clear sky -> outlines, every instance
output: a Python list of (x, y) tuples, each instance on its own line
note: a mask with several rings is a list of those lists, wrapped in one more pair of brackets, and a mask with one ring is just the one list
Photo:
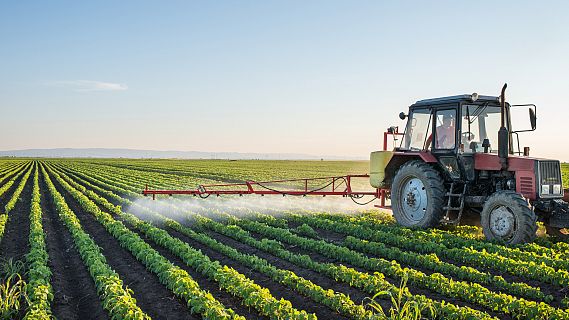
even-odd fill
[(0, 150), (35, 148), (86, 147), (277, 153), (302, 153), (364, 157), (371, 151), (380, 148), (381, 134), (390, 125), (403, 125), (396, 115), (418, 99), (475, 92), (497, 96), (504, 81), (509, 83), (508, 95), (510, 103), (535, 103), (538, 107), (538, 131), (522, 135), (522, 145), (532, 146), (532, 154), (569, 161), (568, 133), (569, 105), (569, 1), (162, 1), (2, 1), (0, 7)]

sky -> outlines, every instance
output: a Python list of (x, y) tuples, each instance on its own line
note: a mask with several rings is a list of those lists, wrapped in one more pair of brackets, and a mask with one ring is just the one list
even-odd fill
[(0, 9), (0, 150), (39, 148), (119, 148), (219, 152), (294, 153), (366, 157), (370, 151), (381, 149), (383, 131), (391, 125), (405, 126), (397, 114), (419, 99), (476, 92), (487, 95), (498, 95), (503, 82), (508, 82), (507, 98), (510, 103), (533, 103), (537, 105), (538, 127), (536, 132), (521, 134), (521, 146), (530, 146), (532, 155), (569, 161), (567, 134), (569, 79), (569, 2), (565, 1), (10, 1), (1, 1)]

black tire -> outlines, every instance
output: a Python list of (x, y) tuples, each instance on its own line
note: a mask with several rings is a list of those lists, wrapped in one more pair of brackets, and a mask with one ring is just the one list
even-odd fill
[[(406, 163), (398, 170), (394, 178), (391, 188), (391, 202), (394, 217), (400, 225), (408, 227), (425, 228), (436, 227), (440, 222), (443, 216), (444, 196), (445, 194), (444, 183), (439, 173), (431, 166), (421, 161), (414, 160)], [(408, 195), (415, 191), (407, 192), (410, 184), (415, 182), (421, 187), (421, 198), (424, 197), (417, 207), (415, 203), (410, 204)], [(413, 195), (413, 201), (417, 197)], [(422, 186), (418, 182), (422, 182)]]
[(537, 217), (526, 199), (515, 191), (505, 190), (503, 191), (497, 191), (488, 198), (483, 208), (481, 215), (481, 223), (484, 234), (488, 240), (495, 240), (509, 244), (519, 244), (531, 242), (535, 239), (537, 228)]

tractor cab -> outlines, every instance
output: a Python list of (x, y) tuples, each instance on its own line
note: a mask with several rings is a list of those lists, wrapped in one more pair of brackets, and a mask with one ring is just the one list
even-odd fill
[[(408, 115), (400, 114), (401, 119), (408, 118), (403, 140), (397, 151), (428, 151), (434, 154), (466, 154), (485, 153), (498, 154), (498, 133), (501, 126), (502, 110), (499, 97), (491, 96), (480, 96), (476, 94), (446, 97), (433, 99), (421, 100), (410, 106)], [(514, 150), (513, 138), (517, 138), (517, 132), (536, 130), (535, 104), (512, 106), (506, 103), (505, 127), (511, 133), (508, 154), (523, 154), (519, 149)], [(509, 114), (512, 107), (529, 106), (531, 129), (513, 131), (511, 125)]]
[[(429, 150), (436, 153), (471, 153), (484, 151), (482, 145), (486, 139), (487, 151), (497, 153), (497, 133), (500, 126), (501, 116), (501, 108), (497, 97), (470, 95), (455, 96), (433, 99), (421, 100), (410, 106), (407, 124), (403, 141), (400, 150), (421, 151)], [(407, 118), (403, 113), (402, 118)]]
[[(401, 113), (400, 118), (407, 121), (400, 143), (392, 150), (372, 152), (370, 164), (370, 182), (372, 186), (389, 190), (392, 211), (398, 223), (404, 226), (426, 228), (444, 224), (459, 224), (465, 215), (480, 222), (487, 238), (512, 243), (523, 243), (533, 240), (537, 229), (536, 220), (542, 221), (553, 232), (569, 227), (569, 206), (563, 200), (563, 191), (559, 161), (533, 158), (529, 157), (529, 147), (520, 150), (518, 133), (536, 130), (536, 106), (532, 104), (511, 105), (505, 101), (505, 84), (500, 96), (460, 95), (418, 101), (410, 106), (408, 114)], [(526, 113), (529, 108), (529, 120), (519, 118), (520, 114)], [(513, 111), (518, 115), (513, 126), (512, 115)]]
[[(410, 106), (408, 115), (401, 113), (399, 118), (408, 119), (401, 144), (395, 151), (402, 152), (427, 152), (433, 155), (441, 164), (450, 178), (454, 180), (474, 181), (475, 177), (472, 166), (475, 154), (484, 153), (498, 155), (498, 133), (500, 129), (502, 120), (502, 107), (498, 96), (482, 96), (475, 93), (471, 95), (461, 95), (431, 99), (421, 100)], [(505, 103), (504, 126), (510, 133), (507, 153), (511, 155), (515, 154), (529, 156), (529, 148), (524, 148), (525, 153), (520, 150), (518, 132), (536, 130), (536, 107), (532, 104), (515, 106)], [(529, 107), (530, 122), (531, 128), (517, 131), (512, 130), (510, 118), (510, 110), (515, 107)], [(517, 149), (514, 149), (514, 139), (517, 143)]]

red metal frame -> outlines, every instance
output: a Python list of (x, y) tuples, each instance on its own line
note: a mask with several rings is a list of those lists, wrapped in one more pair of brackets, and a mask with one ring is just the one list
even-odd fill
[(405, 135), (403, 133), (399, 133), (398, 131), (398, 127), (391, 127), (393, 128), (392, 131), (388, 131), (384, 132), (383, 141), (383, 151), (387, 151), (388, 141), (388, 136), (391, 135), (395, 140), (395, 137), (399, 135), (401, 136)]
[[(353, 179), (362, 178), (370, 178), (366, 173), (359, 175), (350, 175), (333, 177), (293, 179), (258, 182), (254, 181), (247, 181), (243, 183), (200, 185), (197, 189), (191, 190), (150, 190), (147, 185), (142, 195), (152, 195), (154, 200), (156, 195), (195, 195), (199, 196), (216, 195), (247, 195), (251, 194), (266, 195), (285, 195), (304, 196), (308, 195), (317, 196), (338, 196), (349, 197), (374, 196), (378, 198), (382, 195), (379, 188), (374, 191), (357, 191), (352, 189), (352, 183)], [(286, 187), (292, 182), (301, 184), (305, 187), (292, 189)], [(309, 190), (308, 185), (312, 182), (321, 182), (321, 187), (317, 187)], [(278, 185), (285, 185), (282, 190)]]
[[(385, 204), (388, 189), (376, 189), (373, 191), (356, 191), (352, 189), (352, 183), (353, 179), (364, 178), (370, 179), (368, 174), (359, 174), (357, 175), (351, 175), (332, 177), (291, 179), (260, 182), (248, 181), (240, 183), (201, 185), (196, 189), (192, 190), (152, 190), (147, 187), (142, 192), (144, 196), (152, 195), (153, 199), (158, 195), (192, 195), (204, 197), (211, 195), (244, 195), (255, 194), (262, 195), (325, 196), (337, 196), (357, 198), (364, 196), (373, 196), (380, 200), (380, 204), (375, 207), (386, 208), (390, 208)], [(404, 134), (398, 132), (398, 128), (393, 128), (388, 131), (384, 132), (383, 147), (383, 151), (387, 150), (389, 135), (395, 136)], [(304, 188), (298, 188), (292, 189), (287, 185), (292, 182), (299, 183), (303, 182)], [(308, 186), (311, 182), (321, 182), (321, 186), (310, 190)], [(282, 189), (274, 185), (284, 185)]]

